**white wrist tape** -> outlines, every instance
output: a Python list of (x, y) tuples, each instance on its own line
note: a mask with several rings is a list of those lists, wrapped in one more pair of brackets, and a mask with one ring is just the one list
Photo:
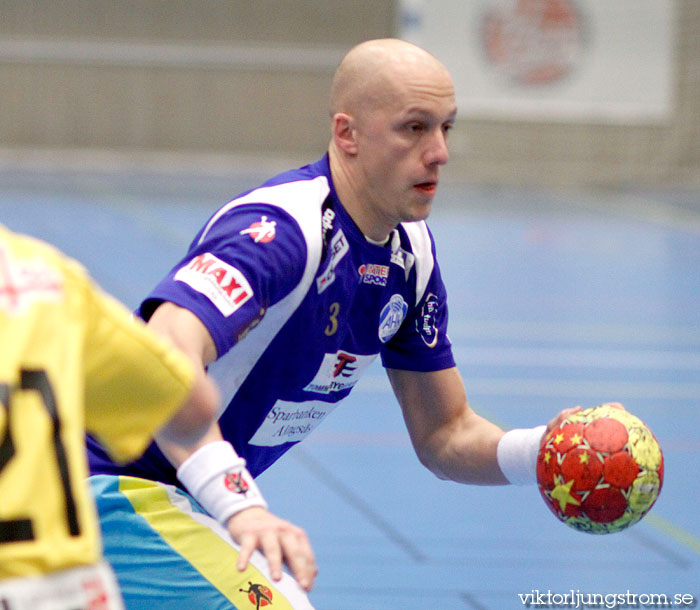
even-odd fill
[(497, 447), (497, 460), (503, 474), (510, 483), (516, 485), (525, 485), (537, 483), (536, 469), (537, 457), (543, 435), (546, 429), (545, 424), (534, 428), (524, 429), (514, 429), (507, 432), (501, 437)]
[(177, 469), (177, 477), (207, 512), (224, 525), (230, 517), (247, 508), (257, 506), (267, 508), (267, 504), (253, 478), (245, 467), (245, 460), (238, 456), (230, 443), (221, 440), (207, 444), (196, 451)]

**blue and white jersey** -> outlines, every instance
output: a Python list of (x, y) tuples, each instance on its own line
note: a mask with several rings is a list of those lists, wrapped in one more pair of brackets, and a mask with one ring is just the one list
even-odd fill
[[(424, 221), (398, 225), (385, 247), (369, 243), (337, 199), (326, 156), (314, 164), (279, 175), (258, 188), (239, 196), (216, 212), (197, 235), (186, 254), (143, 302), (138, 313), (147, 320), (161, 302), (170, 301), (193, 312), (210, 331), (219, 357), (209, 368), (221, 389), (225, 407), (218, 420), (224, 437), (230, 441), (256, 477), (296, 443), (307, 437), (352, 389), (378, 355), (385, 367), (418, 371), (434, 371), (454, 366), (447, 328), (446, 294), (437, 263), (433, 239)], [(139, 461), (122, 467), (112, 464), (92, 439), (89, 443), (93, 473), (128, 474), (178, 484), (172, 468), (154, 444)]]

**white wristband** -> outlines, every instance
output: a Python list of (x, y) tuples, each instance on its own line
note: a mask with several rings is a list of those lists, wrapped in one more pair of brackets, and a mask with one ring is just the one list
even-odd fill
[(497, 458), (499, 466), (507, 480), (513, 485), (525, 485), (537, 483), (536, 469), (537, 457), (543, 435), (546, 429), (545, 424), (534, 428), (524, 429), (514, 429), (507, 432), (501, 437), (497, 447)]
[(222, 440), (207, 444), (196, 451), (177, 469), (177, 477), (192, 495), (211, 516), (224, 525), (231, 516), (249, 507), (260, 506), (267, 509), (267, 504), (253, 478), (245, 467), (245, 460), (238, 456), (230, 443)]

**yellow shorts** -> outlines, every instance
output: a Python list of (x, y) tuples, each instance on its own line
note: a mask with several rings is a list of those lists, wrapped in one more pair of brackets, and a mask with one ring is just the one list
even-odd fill
[(127, 610), (149, 610), (193, 608), (200, 610), (259, 610), (269, 605), (271, 610), (314, 610), (305, 593), (293, 578), (285, 573), (281, 581), (275, 582), (270, 577), (265, 558), (256, 551), (246, 571), (240, 573), (236, 567), (239, 549), (226, 530), (203, 510), (190, 495), (173, 486), (134, 477), (98, 475), (89, 478), (98, 508), (106, 558), (111, 564), (116, 574)]

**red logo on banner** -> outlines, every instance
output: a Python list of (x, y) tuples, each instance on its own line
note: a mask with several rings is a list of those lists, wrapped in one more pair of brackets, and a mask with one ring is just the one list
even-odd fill
[(481, 35), (485, 53), (489, 63), (510, 80), (525, 85), (546, 85), (566, 77), (579, 62), (583, 48), (584, 41), (582, 17), (573, 0), (508, 0), (490, 8), (484, 13)]

